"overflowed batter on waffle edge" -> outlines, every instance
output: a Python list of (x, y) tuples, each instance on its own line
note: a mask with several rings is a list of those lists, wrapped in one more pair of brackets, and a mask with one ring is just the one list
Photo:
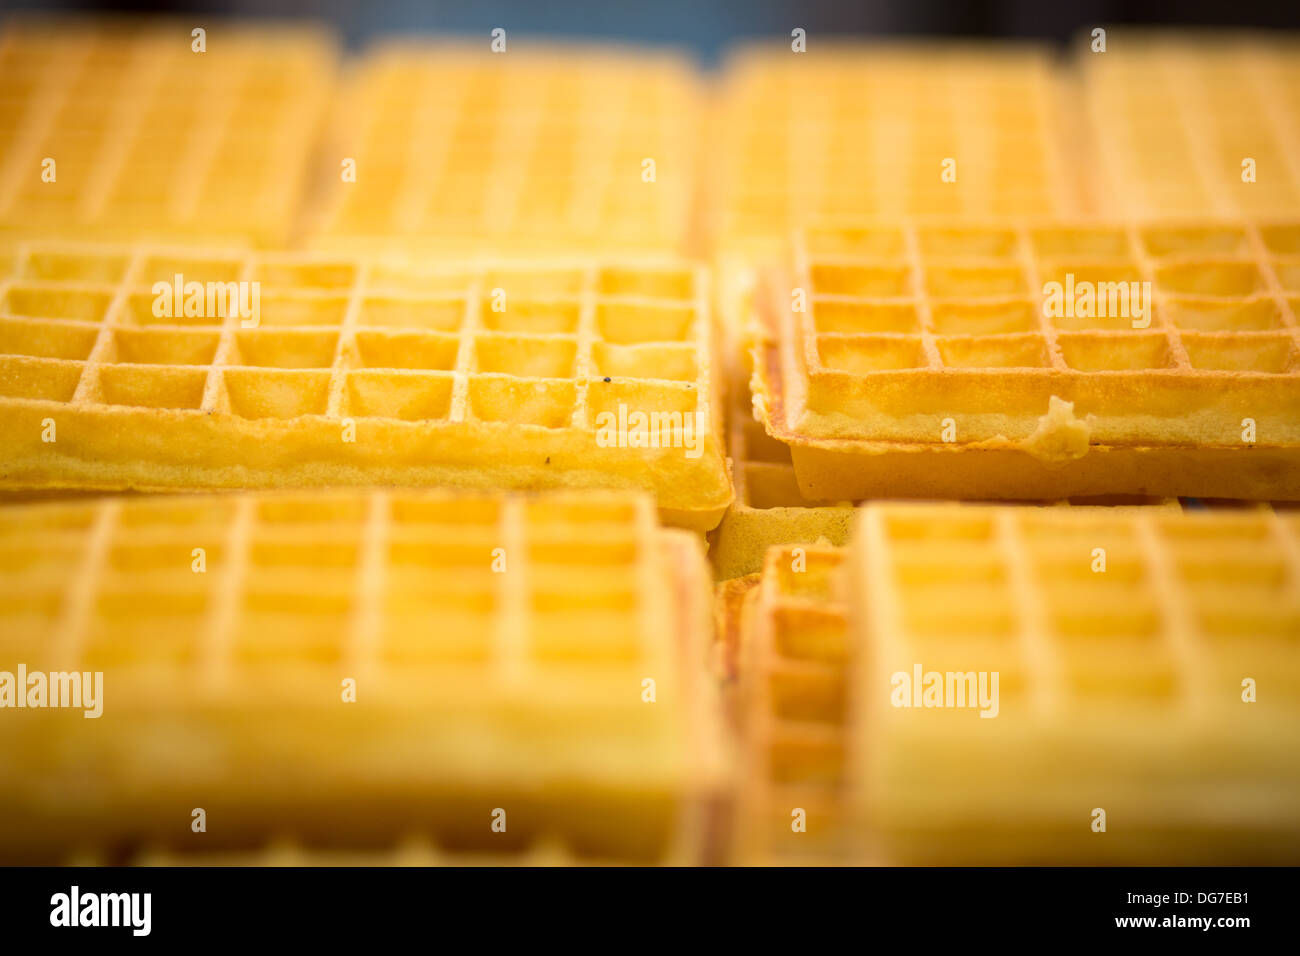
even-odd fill
[[(774, 436), (790, 445), (801, 492), (814, 501), (887, 496), (1025, 499), (1121, 494), (1300, 499), (1300, 325), (1300, 275), (1294, 254), (1300, 225), (1289, 221), (1259, 224), (1224, 222), (1142, 227), (1087, 223), (910, 224), (812, 227), (798, 235), (790, 271), (773, 270), (760, 307), (763, 326), (754, 357), (754, 408)], [(1058, 309), (1050, 303), (1053, 284), (1078, 292)]]

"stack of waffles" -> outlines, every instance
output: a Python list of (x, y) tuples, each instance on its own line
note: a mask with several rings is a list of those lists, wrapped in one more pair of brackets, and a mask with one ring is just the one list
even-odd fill
[(742, 759), (735, 816), (734, 859), (744, 863), (1234, 863), (1294, 861), (1300, 850), (1300, 816), (1296, 810), (1300, 669), (1293, 643), (1300, 626), (1300, 523), (1269, 510), (1185, 513), (1177, 509), (874, 504), (861, 508), (850, 548), (773, 546), (739, 613), (738, 721)]
[[(1300, 525), (1271, 500), (1300, 500), (1300, 124), (1293, 39), (1112, 34), (1108, 51), (1059, 61), (1035, 45), (829, 44), (740, 50), (712, 91), (677, 55), (501, 38), (378, 44), (340, 73), (329, 34), (295, 26), (20, 19), (0, 36), (0, 494), (61, 499), (0, 506), (0, 860), (176, 863), (691, 863), (1294, 862), (1299, 859)], [(1248, 499), (1243, 509), (1184, 514), (1176, 495)], [(853, 504), (902, 497), (1086, 504)]]

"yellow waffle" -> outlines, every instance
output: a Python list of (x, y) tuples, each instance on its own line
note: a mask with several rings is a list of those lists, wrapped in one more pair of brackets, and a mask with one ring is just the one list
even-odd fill
[[(868, 505), (861, 510), (848, 567), (854, 627), (852, 772), (865, 855), (900, 863), (1176, 863), (1295, 862), (1300, 859), (1300, 582), (1300, 521), (1268, 510), (1184, 513), (1142, 509), (1027, 509), (946, 505)], [(999, 674), (996, 718), (960, 705), (959, 678), (947, 695), (947, 674)], [(917, 667), (944, 676), (944, 706), (898, 706)], [(1257, 681), (1257, 703), (1243, 702), (1243, 681)], [(1105, 811), (1105, 833), (1093, 830), (1097, 810)]]
[[(717, 581), (748, 580), (762, 569), (768, 548), (774, 545), (823, 543), (839, 547), (847, 543), (854, 518), (851, 502), (823, 506), (805, 499), (800, 491), (789, 446), (769, 435), (747, 406), (750, 396), (747, 374), (743, 380), (734, 371), (729, 386), (733, 407), (728, 426), (735, 499), (710, 537), (709, 555)], [(731, 335), (726, 356), (736, 362), (744, 340), (746, 357), (752, 350), (753, 303), (742, 296), (731, 302), (732, 314), (723, 333)], [(1141, 495), (1121, 496), (1113, 495), (1028, 503), (1042, 505), (1160, 505), (1177, 508), (1177, 499)], [(752, 369), (752, 362), (739, 363)]]
[[(1017, 499), (1044, 499), (1115, 494), (1276, 499), (1300, 498), (1300, 360), (1297, 355), (1300, 262), (1294, 254), (1300, 225), (1230, 222), (1141, 226), (1010, 223), (977, 227), (921, 222), (902, 226), (812, 227), (797, 236), (793, 272), (770, 276), (765, 333), (756, 355), (755, 403), (770, 433), (790, 445), (801, 492), (813, 501), (897, 496)], [(1103, 291), (1107, 283), (1150, 282), (1149, 329), (1133, 328), (1139, 317), (1047, 316), (1044, 294), (1050, 281)], [(795, 289), (806, 295), (806, 309), (795, 312)]]
[(732, 683), (739, 672), (738, 655), (742, 641), (741, 626), (741, 611), (749, 591), (758, 585), (762, 575), (755, 573), (716, 582), (714, 590), (715, 671), (724, 683)]
[[(304, 27), (205, 22), (207, 53), (193, 52), (190, 21), (108, 21), (39, 18), (10, 20), (0, 32), (0, 74), (5, 77), (6, 91), (0, 109), (0, 244), (43, 235), (85, 238), (213, 241), (232, 237), (276, 246), (289, 240), (336, 66), (333, 40), (323, 31)], [(54, 182), (42, 181), (45, 159), (53, 159)]]
[[(0, 508), (3, 671), (102, 672), (98, 720), (74, 710), (14, 709), (0, 723), (0, 856), (7, 861), (129, 851), (234, 852), (280, 838), (337, 849), (379, 849), (416, 834), (444, 850), (524, 854), (553, 841), (582, 858), (691, 862), (703, 852), (703, 804), (717, 780), (722, 753), (707, 661), (710, 612), (707, 566), (695, 535), (659, 529), (649, 496), (599, 492), (530, 497), (497, 493), (341, 491), (268, 495), (111, 499)], [(192, 833), (192, 808), (206, 810), (207, 831)], [(496, 808), (505, 809), (505, 832), (491, 829)], [(355, 703), (343, 701), (347, 680), (355, 680)]]
[[(164, 248), (34, 245), (24, 247), (0, 301), (0, 426), (5, 488), (134, 489), (154, 490), (376, 484), (494, 487), (632, 487), (654, 490), (668, 519), (701, 530), (714, 527), (731, 498), (713, 371), (707, 271), (678, 261), (610, 260), (496, 261), (461, 266), (308, 254), (185, 252)], [(174, 289), (177, 274), (191, 282), (258, 282), (260, 305), (256, 329), (232, 309), (223, 317), (158, 318), (155, 281)]]
[[(517, 43), (509, 39), (506, 53), (494, 54), (488, 44), (386, 43), (365, 55), (343, 92), (324, 157), (322, 174), (330, 185), (319, 213), (310, 215), (312, 243), (321, 247), (355, 249), (481, 249), (495, 253), (615, 250), (680, 254), (693, 251), (692, 210), (698, 126), (697, 83), (688, 63), (678, 56), (628, 49)], [(356, 160), (355, 182), (344, 181), (342, 163)]]
[[(1035, 46), (949, 43), (839, 43), (811, 37), (807, 54), (793, 53), (788, 44), (746, 47), (732, 57), (725, 72), (713, 217), (721, 248), (755, 249), (785, 238), (793, 227), (828, 217), (1075, 215), (1087, 210), (1087, 199), (1063, 147), (1059, 120), (1063, 81), (1053, 72), (1049, 50)], [(943, 181), (943, 160), (956, 159), (956, 181)]]
[(760, 583), (748, 593), (741, 623), (739, 715), (742, 765), (737, 784), (733, 859), (748, 864), (851, 862), (853, 848), (846, 756), (850, 734), (846, 664), (850, 652), (848, 608), (835, 593), (845, 550), (826, 546), (779, 546), (767, 550)]
[[(1300, 36), (1289, 34), (1149, 32), (1111, 31), (1105, 53), (1080, 52), (1077, 56), (1087, 122), (1101, 158), (1101, 204), (1116, 214), (1145, 219), (1172, 216), (1297, 214), (1300, 202)], [(1254, 160), (1254, 182), (1243, 181), (1243, 161)]]
[(767, 548), (775, 544), (827, 542), (841, 546), (846, 542), (854, 513), (849, 505), (820, 506), (805, 499), (799, 490), (788, 446), (770, 437), (753, 415), (749, 384), (753, 371), (753, 345), (757, 335), (752, 271), (721, 268), (717, 271), (721, 281), (740, 280), (719, 290), (718, 305), (729, 410), (726, 425), (735, 496), (717, 528), (710, 534), (709, 555), (718, 582), (756, 574), (761, 570)]

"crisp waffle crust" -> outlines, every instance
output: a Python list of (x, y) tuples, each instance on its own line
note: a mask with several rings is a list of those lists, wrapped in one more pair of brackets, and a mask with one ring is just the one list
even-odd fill
[[(716, 396), (707, 272), (676, 261), (571, 260), (427, 265), (332, 255), (214, 252), (165, 248), (41, 244), (21, 247), (10, 279), (0, 281), (0, 429), (8, 488), (179, 489), (384, 484), (533, 488), (573, 486), (649, 488), (672, 521), (702, 530), (714, 526), (731, 497)], [(260, 316), (254, 329), (238, 314), (158, 317), (154, 282), (172, 288), (178, 274), (187, 283), (239, 282), (260, 289)], [(638, 429), (635, 414), (651, 417), (650, 427)]]
[[(552, 845), (575, 857), (621, 860), (699, 862), (703, 851), (700, 809), (719, 772), (717, 713), (706, 672), (710, 610), (707, 568), (695, 535), (659, 529), (650, 497), (606, 492), (527, 496), (496, 493), (347, 492), (119, 499), (0, 507), (0, 558), (6, 567), (0, 603), (0, 646), (6, 669), (21, 661), (29, 671), (102, 672), (102, 715), (92, 721), (75, 712), (15, 708), (0, 723), (0, 860), (55, 860), (77, 854), (230, 853), (281, 839), (338, 850), (389, 847), (413, 834), (446, 851), (525, 855)], [(189, 830), (195, 806), (207, 810), (207, 833)], [(496, 807), (506, 809), (506, 832), (491, 829)], [(348, 680), (355, 683), (355, 703), (342, 699)], [(645, 702), (646, 680), (654, 681), (654, 703)]]

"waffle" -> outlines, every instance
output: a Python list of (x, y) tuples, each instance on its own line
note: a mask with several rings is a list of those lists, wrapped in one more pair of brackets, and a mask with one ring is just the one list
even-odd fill
[[(509, 42), (506, 53), (492, 54), (488, 44), (384, 43), (365, 55), (344, 89), (324, 152), (322, 175), (329, 188), (318, 213), (308, 215), (311, 243), (318, 247), (352, 250), (483, 250), (492, 254), (612, 250), (679, 254), (693, 252), (692, 213), (698, 115), (696, 79), (684, 58), (638, 50)], [(357, 162), (355, 182), (344, 181), (340, 164), (349, 157)], [(643, 179), (646, 159), (654, 161), (653, 182)]]
[[(0, 856), (7, 861), (135, 853), (244, 852), (281, 839), (340, 852), (383, 849), (414, 834), (447, 851), (526, 855), (549, 842), (580, 858), (649, 862), (697, 862), (704, 849), (706, 803), (722, 766), (716, 709), (706, 668), (710, 616), (707, 569), (697, 537), (658, 528), (649, 496), (594, 492), (532, 497), (495, 493), (340, 491), (268, 495), (108, 499), (0, 508), (0, 550), (6, 567), (1, 608), (5, 670), (102, 672), (102, 715), (94, 721), (72, 711), (9, 710), (0, 725)], [(194, 807), (207, 810), (207, 833), (190, 832)], [(494, 809), (506, 809), (506, 831), (491, 831)], [(355, 703), (340, 702), (347, 678), (355, 679)], [(655, 702), (642, 702), (646, 678), (655, 680)], [(193, 572), (196, 548), (204, 549), (205, 571)]]
[[(702, 531), (715, 525), (731, 498), (713, 379), (707, 272), (673, 261), (575, 259), (516, 263), (502, 259), (462, 266), (320, 254), (193, 252), (138, 246), (36, 245), (24, 246), (0, 299), (0, 443), (6, 464), (3, 487), (152, 490), (376, 484), (493, 487), (638, 487), (656, 491), (667, 519)], [(188, 282), (260, 283), (260, 312), (254, 329), (233, 308), (225, 318), (157, 318), (153, 282), (174, 288), (177, 273)], [(56, 423), (55, 442), (42, 441), (47, 419)]]
[[(1300, 372), (1296, 341), (1300, 283), (1295, 247), (1300, 227), (1291, 223), (1235, 223), (1129, 226), (1009, 223), (980, 227), (916, 222), (900, 227), (814, 226), (796, 237), (793, 271), (771, 273), (754, 383), (756, 410), (773, 436), (790, 445), (801, 492), (811, 500), (913, 497), (1036, 499), (1122, 494), (1291, 500), (1300, 497)], [(1044, 283), (1072, 281), (1080, 284), (1151, 282), (1150, 328), (1133, 328), (1134, 318), (1046, 317)], [(805, 290), (809, 307), (799, 314), (792, 310), (792, 289)], [(1251, 443), (1246, 418), (1256, 423)]]
[[(805, 55), (792, 53), (788, 44), (749, 46), (736, 51), (725, 68), (713, 194), (718, 197), (712, 214), (719, 247), (762, 254), (800, 225), (830, 217), (853, 219), (913, 215), (987, 218), (1006, 215), (1073, 216), (1086, 211), (1089, 200), (1070, 161), (1059, 124), (1065, 90), (1051, 63), (1050, 51), (1033, 45), (948, 43), (843, 43), (813, 38)], [(955, 182), (942, 181), (942, 162), (957, 159)]]
[[(0, 114), (0, 247), (38, 236), (161, 241), (244, 240), (275, 246), (289, 240), (335, 70), (335, 44), (324, 31), (300, 26), (208, 22), (205, 54), (193, 52), (190, 21), (27, 18), (8, 21), (0, 32), (0, 72), (7, 86)], [(55, 182), (44, 182), (42, 162), (53, 158)]]
[[(851, 634), (847, 606), (836, 593), (845, 550), (827, 546), (774, 546), (766, 553), (760, 583), (748, 592), (741, 620), (739, 713), (742, 767), (738, 778), (733, 852), (735, 862), (748, 865), (852, 863), (852, 817), (845, 756), (850, 735), (846, 665)], [(805, 812), (804, 831), (793, 829), (797, 809)]]
[[(976, 508), (953, 505), (868, 505), (859, 513), (846, 584), (858, 653), (852, 665), (852, 770), (863, 854), (899, 863), (1235, 863), (1300, 861), (1300, 701), (1300, 521), (1269, 510), (1185, 513), (1146, 510)], [(893, 675), (911, 675), (919, 664), (925, 673), (1000, 673), (996, 718), (983, 719), (970, 707), (891, 706), (892, 695), (908, 691)], [(1242, 702), (1244, 678), (1258, 681), (1258, 702)], [(1096, 808), (1106, 811), (1106, 832), (1093, 832)], [(1106, 571), (1095, 573), (1098, 548), (1105, 550)]]
[(755, 573), (717, 582), (714, 587), (715, 671), (724, 684), (734, 681), (739, 672), (739, 650), (742, 642), (741, 625), (741, 612), (749, 591), (759, 584), (762, 575)]
[[(1145, 219), (1173, 216), (1294, 215), (1300, 212), (1300, 36), (1292, 34), (1231, 34), (1217, 29), (1211, 33), (1112, 31), (1105, 54), (1079, 53), (1078, 61), (1087, 125), (1100, 153), (1101, 205), (1121, 215)], [(1255, 182), (1243, 182), (1243, 160), (1255, 159)]]

